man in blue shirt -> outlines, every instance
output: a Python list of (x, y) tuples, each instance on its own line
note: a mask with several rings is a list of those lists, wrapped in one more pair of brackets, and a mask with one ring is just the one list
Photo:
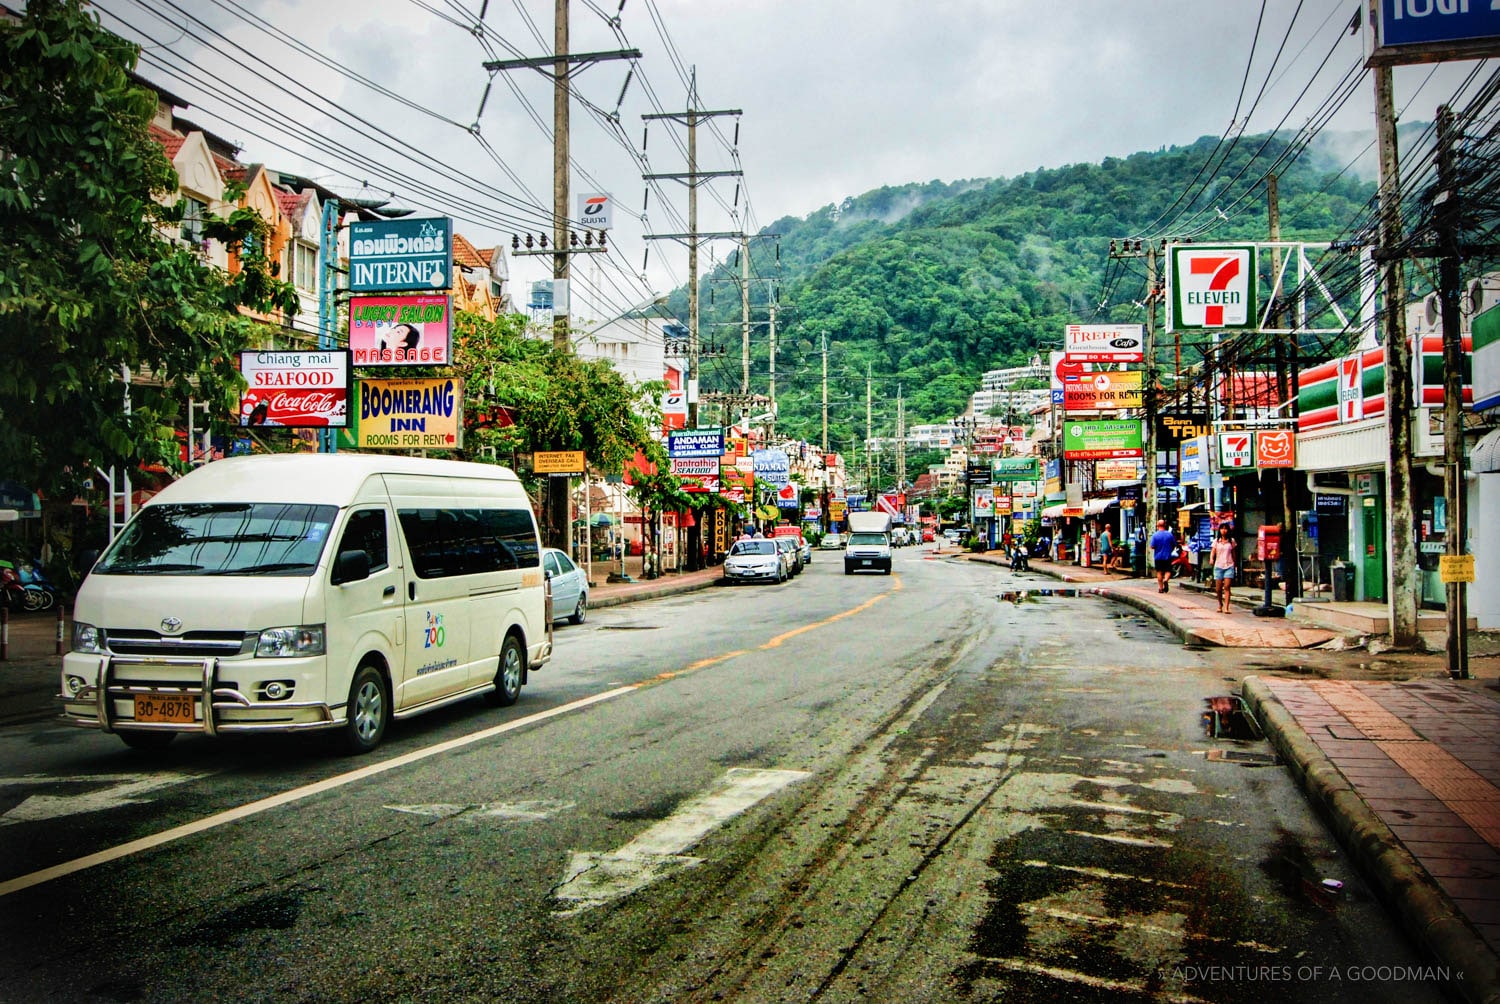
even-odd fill
[(1153, 554), (1155, 571), (1158, 584), (1158, 591), (1162, 593), (1168, 592), (1172, 564), (1177, 543), (1176, 535), (1168, 530), (1165, 519), (1158, 519), (1155, 530), (1149, 541)]

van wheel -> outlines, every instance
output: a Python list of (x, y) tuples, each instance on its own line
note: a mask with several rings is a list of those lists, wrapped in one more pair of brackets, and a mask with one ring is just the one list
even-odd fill
[(505, 638), (500, 655), (498, 668), (494, 679), (495, 689), (486, 695), (486, 699), (492, 706), (503, 707), (514, 705), (519, 698), (524, 665), (524, 659), (519, 641), (513, 633)]
[(159, 752), (165, 749), (175, 737), (176, 733), (168, 731), (147, 731), (123, 730), (117, 733), (122, 742), (133, 750), (144, 752)]
[(575, 625), (580, 625), (585, 622), (587, 615), (587, 596), (581, 594), (578, 601), (575, 611), (569, 618), (570, 622)]
[(343, 747), (348, 754), (358, 755), (368, 753), (380, 743), (390, 719), (390, 703), (382, 676), (375, 666), (366, 663), (357, 671), (352, 682), (346, 710), (346, 722), (342, 731)]

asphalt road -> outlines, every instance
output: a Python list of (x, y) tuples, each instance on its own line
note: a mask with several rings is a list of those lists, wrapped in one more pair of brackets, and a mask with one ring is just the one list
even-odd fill
[(1280, 768), (1256, 763), (1266, 744), (1206, 739), (1200, 720), (1204, 697), (1225, 692), (1245, 669), (1242, 653), (1190, 652), (1142, 616), (1094, 597), (1052, 592), (1044, 579), (899, 549), (894, 576), (849, 575), (826, 553), (788, 585), (730, 587), (594, 612), (585, 626), (560, 628), (556, 659), (534, 675), (518, 706), (498, 712), (477, 701), (396, 725), (374, 758), (338, 759), (312, 739), (179, 740), (163, 758), (140, 757), (112, 738), (38, 722), (0, 732), (0, 1000), (972, 1001), (991, 1000), (1439, 1000), (1435, 984)]

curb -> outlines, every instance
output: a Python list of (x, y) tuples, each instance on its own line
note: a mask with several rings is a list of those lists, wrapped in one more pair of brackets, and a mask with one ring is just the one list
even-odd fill
[(1459, 916), (1451, 901), (1321, 751), (1259, 676), (1248, 676), (1242, 682), (1242, 696), (1312, 805), (1323, 817), (1360, 869), (1370, 878), (1388, 906), (1396, 913), (1409, 936), (1441, 964), (1453, 970), (1455, 978), (1444, 985), (1452, 992), (1473, 1004), (1500, 1004), (1500, 958)]
[(710, 588), (719, 584), (720, 580), (719, 575), (706, 578), (655, 584), (641, 590), (589, 598), (589, 609), (601, 609), (643, 600), (652, 599)]

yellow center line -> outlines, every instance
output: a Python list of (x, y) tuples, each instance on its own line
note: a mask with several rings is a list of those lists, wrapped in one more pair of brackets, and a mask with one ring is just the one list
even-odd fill
[(760, 646), (760, 650), (766, 650), (778, 647), (789, 639), (865, 611), (901, 588), (901, 582), (899, 576), (893, 574), (892, 590), (877, 595), (857, 606), (817, 622), (811, 623), (789, 631), (772, 639)]

